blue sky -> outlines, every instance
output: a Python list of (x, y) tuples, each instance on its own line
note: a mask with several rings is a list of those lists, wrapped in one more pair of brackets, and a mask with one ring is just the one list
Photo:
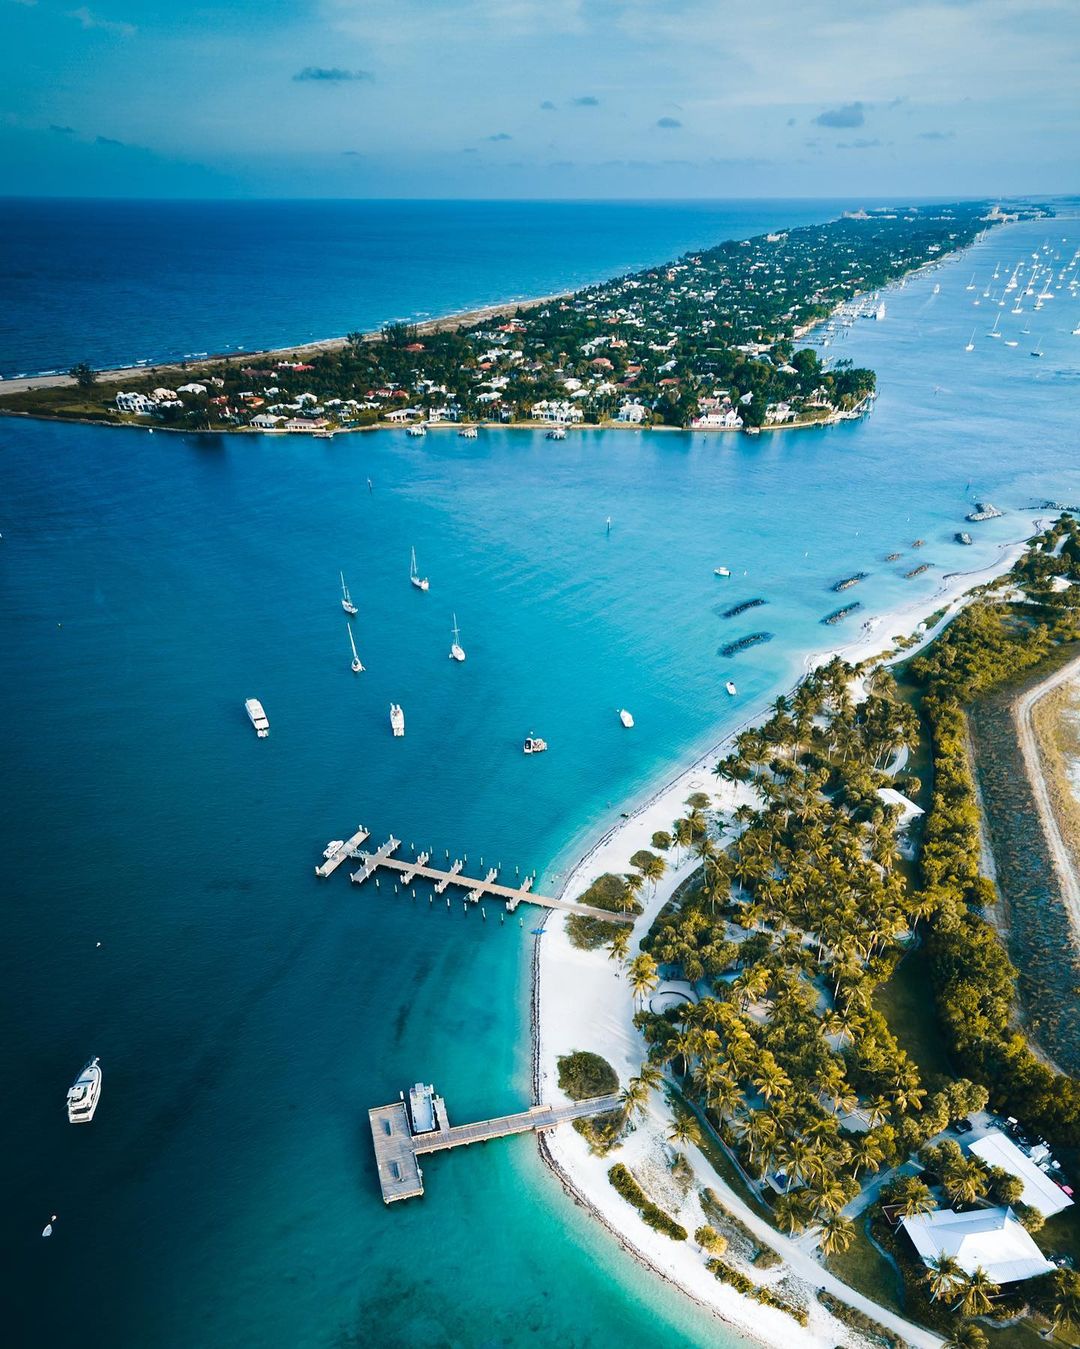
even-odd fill
[(6, 78), (0, 93), (0, 191), (10, 194), (256, 196), (580, 197), (995, 195), (1080, 191), (1080, 0), (585, 0), (193, 0), (186, 6), (152, 0), (0, 0)]

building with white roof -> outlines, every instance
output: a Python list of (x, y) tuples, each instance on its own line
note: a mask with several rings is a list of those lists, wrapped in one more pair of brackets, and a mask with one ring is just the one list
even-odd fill
[(1019, 1178), (1024, 1184), (1022, 1202), (1032, 1208), (1036, 1208), (1049, 1218), (1075, 1202), (1028, 1156), (1006, 1135), (994, 1130), (970, 1145), (970, 1152), (989, 1166), (996, 1166)]
[(966, 1274), (971, 1275), (980, 1267), (997, 1285), (1017, 1282), (1051, 1272), (1055, 1267), (1044, 1255), (1010, 1208), (994, 1207), (959, 1213), (949, 1209), (903, 1218), (900, 1222), (926, 1265), (943, 1256), (951, 1256)]

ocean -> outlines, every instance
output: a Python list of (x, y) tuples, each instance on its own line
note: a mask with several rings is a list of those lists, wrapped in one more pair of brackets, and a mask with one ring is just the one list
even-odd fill
[[(382, 837), (557, 884), (573, 857), (631, 801), (792, 683), (808, 654), (857, 635), (862, 620), (933, 593), (943, 573), (989, 565), (1001, 544), (1024, 536), (1043, 499), (1080, 502), (1077, 303), (1065, 294), (1017, 319), (1017, 348), (982, 338), (998, 310), (964, 287), (1044, 245), (1069, 257), (1080, 239), (1075, 220), (1010, 227), (889, 296), (885, 322), (857, 322), (836, 352), (877, 369), (881, 394), (870, 418), (828, 429), (759, 436), (577, 431), (561, 443), (513, 429), (412, 440), (395, 431), (333, 439), (194, 437), (0, 419), (0, 710), (8, 804), (0, 828), (8, 892), (0, 981), (8, 1089), (0, 1136), (7, 1171), (0, 1237), (11, 1345), (54, 1344), (78, 1327), (87, 1346), (492, 1346), (739, 1345), (737, 1336), (643, 1270), (562, 1193), (526, 1137), (428, 1159), (424, 1199), (384, 1209), (372, 1165), (366, 1112), (417, 1080), (434, 1081), (459, 1123), (529, 1103), (529, 924), (451, 907), (312, 874), (325, 844), (363, 825)], [(63, 1094), (91, 1054), (104, 1063), (103, 1101), (90, 1128), (68, 1126)], [(831, 584), (860, 570), (862, 612), (833, 629), (819, 621), (839, 604)], [(354, 677), (337, 584), (342, 568), (360, 612), (353, 625), (366, 673)], [(272, 736), (257, 741), (241, 706), (249, 695), (264, 701)], [(773, 641), (726, 660), (720, 646), (755, 629)], [(748, 211), (744, 232), (787, 219), (778, 202)], [(1007, 513), (980, 526), (962, 524), (975, 496)], [(432, 588), (420, 595), (407, 582), (411, 546)], [(549, 740), (549, 754), (526, 759), (520, 741), (531, 730)], [(390, 737), (389, 702), (405, 707), (406, 739)], [(86, 346), (98, 326), (87, 312), (68, 318)], [(760, 595), (768, 604), (729, 620), (722, 609)], [(447, 659), (455, 612), (467, 661)], [(223, 307), (206, 337), (209, 348), (229, 331)], [(171, 317), (164, 306), (150, 325), (163, 339)], [(154, 348), (127, 316), (136, 350)], [(647, 253), (639, 239), (615, 267)]]

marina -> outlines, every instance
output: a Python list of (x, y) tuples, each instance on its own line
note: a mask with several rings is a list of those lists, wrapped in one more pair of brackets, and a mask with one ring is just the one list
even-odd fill
[(616, 1095), (594, 1098), (562, 1106), (536, 1105), (523, 1112), (451, 1127), (443, 1098), (435, 1095), (433, 1087), (419, 1084), (410, 1089), (408, 1106), (405, 1099), (369, 1110), (369, 1120), (382, 1198), (385, 1204), (424, 1195), (423, 1174), (417, 1159), (422, 1155), (524, 1133), (548, 1130), (562, 1123), (603, 1113), (620, 1107), (620, 1098)]

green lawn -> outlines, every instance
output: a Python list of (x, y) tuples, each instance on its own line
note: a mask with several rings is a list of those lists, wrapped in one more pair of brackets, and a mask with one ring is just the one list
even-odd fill
[(933, 999), (933, 988), (925, 948), (919, 946), (904, 956), (891, 979), (877, 990), (874, 997), (875, 1005), (886, 1018), (900, 1045), (918, 1065), (925, 1087), (931, 1091), (956, 1077), (946, 1053)]
[(905, 1315), (902, 1299), (902, 1279), (892, 1263), (878, 1251), (865, 1232), (863, 1224), (860, 1220), (856, 1226), (856, 1237), (846, 1252), (826, 1257), (826, 1266), (833, 1274), (852, 1288), (871, 1298), (881, 1306), (901, 1315)]

